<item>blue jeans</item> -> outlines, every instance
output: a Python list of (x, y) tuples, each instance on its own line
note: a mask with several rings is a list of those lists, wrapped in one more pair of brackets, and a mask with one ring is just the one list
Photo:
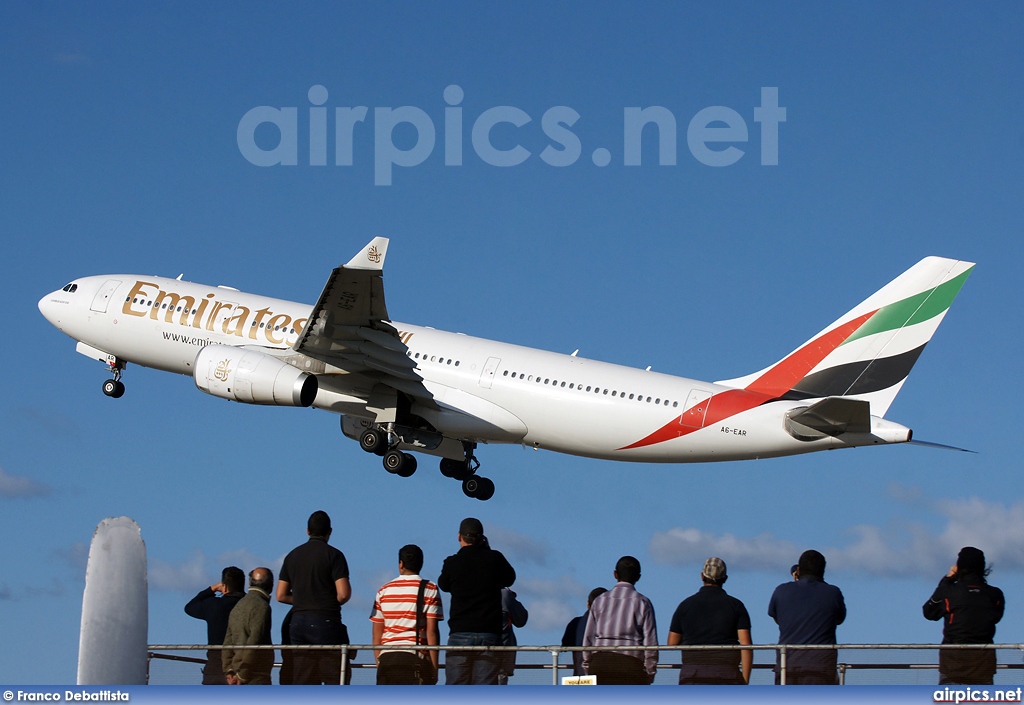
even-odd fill
[[(339, 684), (341, 680), (341, 651), (294, 651), (292, 656), (293, 684), (300, 685)], [(293, 645), (330, 645), (341, 644), (343, 640), (341, 622), (338, 617), (329, 617), (303, 612), (293, 613), (290, 625), (290, 638)]]
[[(445, 651), (445, 685), (498, 685), (499, 667), (499, 658), (497, 652)], [(447, 644), (451, 646), (500, 646), (500, 634), (469, 632), (451, 632)]]

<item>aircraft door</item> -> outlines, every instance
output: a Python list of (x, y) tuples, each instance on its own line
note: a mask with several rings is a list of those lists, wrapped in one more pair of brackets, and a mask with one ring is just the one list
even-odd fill
[(695, 428), (703, 428), (707, 413), (711, 400), (712, 392), (700, 389), (692, 389), (689, 394), (686, 403), (685, 408), (679, 419), (679, 423), (684, 426)]
[(500, 358), (491, 357), (486, 360), (479, 382), (481, 387), (489, 389), (491, 388), (496, 370), (500, 363)]
[(100, 288), (97, 292), (90, 307), (91, 310), (95, 312), (106, 313), (109, 302), (115, 291), (121, 284), (121, 280), (107, 280)]

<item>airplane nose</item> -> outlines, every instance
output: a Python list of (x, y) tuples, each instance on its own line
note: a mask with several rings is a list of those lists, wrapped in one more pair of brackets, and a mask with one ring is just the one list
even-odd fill
[(52, 301), (56, 292), (44, 296), (39, 300), (38, 307), (42, 315), (52, 324), (59, 327), (59, 319), (57, 311), (59, 307)]

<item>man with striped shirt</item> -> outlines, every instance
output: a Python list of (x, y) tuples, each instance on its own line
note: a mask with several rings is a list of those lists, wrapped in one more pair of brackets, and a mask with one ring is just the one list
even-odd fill
[(634, 586), (641, 574), (639, 561), (633, 556), (624, 556), (617, 562), (613, 575), (617, 582), (612, 589), (595, 598), (591, 606), (582, 646), (623, 646), (622, 651), (583, 651), (583, 665), (588, 675), (596, 675), (598, 685), (647, 685), (654, 681), (658, 659), (658, 650), (645, 650), (639, 647), (659, 645), (653, 606), (648, 598), (637, 591)]
[[(370, 618), (372, 625), (372, 644), (381, 646), (425, 644), (435, 646), (439, 644), (439, 621), (443, 620), (443, 608), (437, 585), (421, 578), (419, 574), (423, 564), (423, 552), (418, 546), (410, 544), (402, 547), (399, 552), (399, 576), (386, 584), (378, 591)], [(375, 650), (378, 665), (377, 685), (396, 685), (435, 684), (437, 679), (438, 651), (385, 650)], [(423, 592), (419, 633), (417, 634), (417, 601), (422, 582)]]

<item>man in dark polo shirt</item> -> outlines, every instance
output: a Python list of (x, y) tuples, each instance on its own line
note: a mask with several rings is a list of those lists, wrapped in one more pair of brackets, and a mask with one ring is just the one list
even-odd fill
[[(843, 596), (839, 588), (823, 580), (827, 560), (816, 550), (808, 550), (801, 555), (798, 564), (798, 579), (778, 585), (771, 598), (767, 614), (779, 625), (779, 644), (797, 645), (814, 644), (836, 644), (836, 627), (846, 619), (846, 608)], [(837, 650), (811, 650), (789, 649), (787, 653), (786, 683), (794, 685), (837, 685)], [(780, 681), (781, 664), (776, 664), (776, 683)]]
[[(277, 600), (282, 603), (292, 605), (290, 631), (291, 643), (297, 645), (336, 645), (348, 643), (341, 620), (341, 607), (351, 596), (348, 565), (343, 552), (327, 544), (332, 532), (330, 518), (325, 511), (316, 511), (309, 518), (307, 525), (308, 541), (292, 550), (284, 559), (276, 594)], [(341, 651), (299, 651), (293, 652), (293, 684), (339, 684), (341, 680)]]
[[(705, 562), (701, 575), (703, 585), (698, 592), (681, 602), (672, 617), (667, 645), (751, 645), (751, 624), (748, 612), (741, 601), (727, 594), (722, 587), (728, 576), (725, 561), (713, 556)], [(753, 656), (750, 650), (737, 650), (717, 651), (705, 650), (684, 652), (679, 684), (730, 685), (743, 685), (749, 682)]]
[[(458, 537), (461, 550), (445, 559), (437, 584), (441, 590), (451, 593), (448, 645), (469, 646), (500, 646), (503, 624), (501, 601), (501, 589), (513, 585), (516, 572), (501, 553), (489, 547), (481, 522), (474, 518), (465, 518), (460, 525)], [(445, 657), (446, 684), (486, 685), (499, 683), (499, 659), (496, 652), (447, 651)]]

